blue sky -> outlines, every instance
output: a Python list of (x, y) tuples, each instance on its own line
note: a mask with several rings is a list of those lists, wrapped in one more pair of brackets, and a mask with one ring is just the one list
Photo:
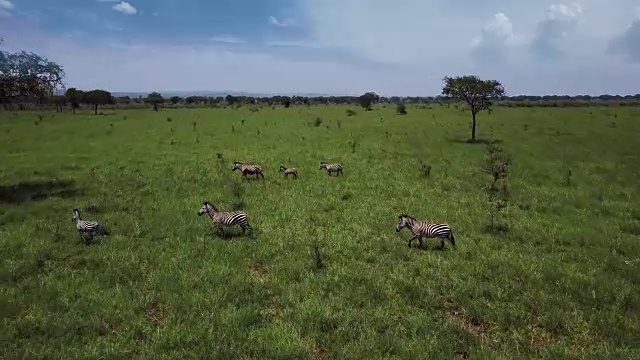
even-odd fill
[(5, 50), (24, 49), (42, 54), (64, 66), (68, 85), (83, 88), (102, 88), (112, 91), (192, 90), (226, 90), (277, 93), (307, 92), (341, 94), (359, 94), (370, 90), (387, 95), (434, 95), (440, 93), (443, 76), (470, 73), (502, 81), (509, 94), (624, 94), (640, 92), (640, 2), (633, 0), (584, 0), (575, 2), (507, 0), (229, 0), (225, 1), (165, 0), (54, 0), (0, 0), (0, 36), (5, 38)]

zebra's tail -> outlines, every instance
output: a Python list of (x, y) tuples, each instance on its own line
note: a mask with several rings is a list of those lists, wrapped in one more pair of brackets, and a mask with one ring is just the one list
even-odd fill
[(453, 247), (455, 248), (455, 237), (452, 231), (450, 234), (450, 241)]

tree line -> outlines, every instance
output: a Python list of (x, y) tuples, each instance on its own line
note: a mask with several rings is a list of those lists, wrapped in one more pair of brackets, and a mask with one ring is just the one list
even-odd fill
[(595, 101), (604, 102), (612, 100), (625, 101), (630, 105), (639, 105), (640, 94), (626, 96), (604, 95), (593, 97), (586, 95), (573, 97), (560, 95), (534, 96), (507, 96), (503, 85), (497, 80), (484, 80), (475, 75), (447, 76), (443, 78), (444, 84), (440, 95), (433, 97), (383, 97), (373, 92), (368, 92), (359, 96), (320, 96), (316, 97), (296, 96), (285, 96), (257, 97), (228, 95), (215, 97), (191, 96), (184, 98), (176, 96), (166, 98), (156, 91), (144, 96), (132, 98), (127, 96), (115, 97), (108, 91), (102, 89), (82, 90), (75, 88), (69, 88), (61, 94), (60, 90), (65, 88), (64, 80), (65, 74), (62, 66), (42, 56), (31, 52), (21, 51), (14, 53), (0, 50), (0, 102), (6, 110), (15, 105), (20, 109), (26, 104), (41, 106), (55, 105), (56, 111), (62, 112), (67, 105), (74, 112), (83, 105), (89, 105), (97, 116), (99, 105), (149, 104), (157, 112), (162, 105), (212, 106), (221, 106), (266, 105), (271, 106), (280, 105), (286, 108), (294, 106), (329, 104), (357, 104), (367, 111), (372, 110), (372, 106), (377, 103), (396, 103), (398, 114), (407, 114), (405, 104), (426, 104), (435, 103), (449, 106), (455, 102), (465, 103), (471, 113), (472, 129), (471, 140), (475, 142), (476, 128), (476, 115), (482, 111), (489, 110), (495, 105), (518, 106), (522, 104), (534, 106), (547, 102), (547, 106), (575, 106), (575, 104), (566, 104), (562, 105), (562, 101), (582, 102), (586, 106)]

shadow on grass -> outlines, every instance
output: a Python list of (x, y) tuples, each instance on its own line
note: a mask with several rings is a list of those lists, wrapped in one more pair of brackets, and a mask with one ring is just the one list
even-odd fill
[(497, 223), (492, 226), (493, 225), (489, 224), (483, 227), (483, 232), (487, 234), (493, 235), (504, 236), (508, 234), (509, 232), (509, 228), (506, 224), (498, 223)]
[(231, 240), (235, 239), (244, 238), (253, 239), (255, 234), (255, 228), (253, 233), (248, 230), (244, 235), (241, 229), (231, 229), (227, 228), (227, 229), (214, 228), (214, 229), (207, 233), (212, 236), (223, 240)]
[(499, 139), (479, 139), (473, 140), (469, 139), (465, 140), (451, 138), (447, 138), (447, 141), (451, 143), (463, 144), (476, 145), (484, 145), (495, 144), (499, 144), (503, 142), (503, 140)]
[(82, 195), (82, 190), (76, 187), (75, 181), (66, 179), (61, 180), (35, 181), (27, 181), (14, 184), (4, 185), (0, 186), (0, 203), (19, 204), (32, 201), (39, 201), (44, 200), (50, 197), (73, 198)]

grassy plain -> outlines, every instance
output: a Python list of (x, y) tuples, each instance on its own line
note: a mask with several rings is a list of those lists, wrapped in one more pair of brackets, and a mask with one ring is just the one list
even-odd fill
[[(484, 188), (491, 178), (479, 171), (485, 159), (485, 145), (469, 143), (469, 114), (453, 107), (408, 108), (409, 115), (396, 115), (392, 105), (369, 112), (346, 106), (241, 109), (105, 110), (104, 115), (0, 112), (0, 317), (1, 358), (167, 358), (372, 359), (521, 358), (625, 359), (640, 358), (640, 165), (638, 108), (522, 109), (499, 108), (478, 118), (479, 139), (497, 139), (513, 160), (510, 178), (512, 197), (502, 219), (509, 229), (501, 234), (488, 233), (489, 214)], [(436, 251), (437, 240), (428, 240), (428, 249), (408, 248), (409, 231), (394, 232), (398, 214), (449, 222), (456, 234), (457, 250)], [(224, 210), (244, 209), (257, 232), (254, 241), (244, 237), (221, 238), (214, 234), (208, 218), (195, 214), (206, 199)], [(87, 218), (101, 221), (112, 231), (103, 244), (82, 245), (71, 218), (74, 206)], [(242, 181), (239, 173), (231, 171), (233, 161), (257, 162), (266, 168), (266, 180)], [(320, 161), (344, 163), (345, 177), (328, 177), (319, 167)], [(278, 165), (298, 167), (299, 179), (284, 179)], [(433, 165), (429, 179), (420, 172), (420, 159)], [(346, 117), (349, 107), (359, 114)]]

